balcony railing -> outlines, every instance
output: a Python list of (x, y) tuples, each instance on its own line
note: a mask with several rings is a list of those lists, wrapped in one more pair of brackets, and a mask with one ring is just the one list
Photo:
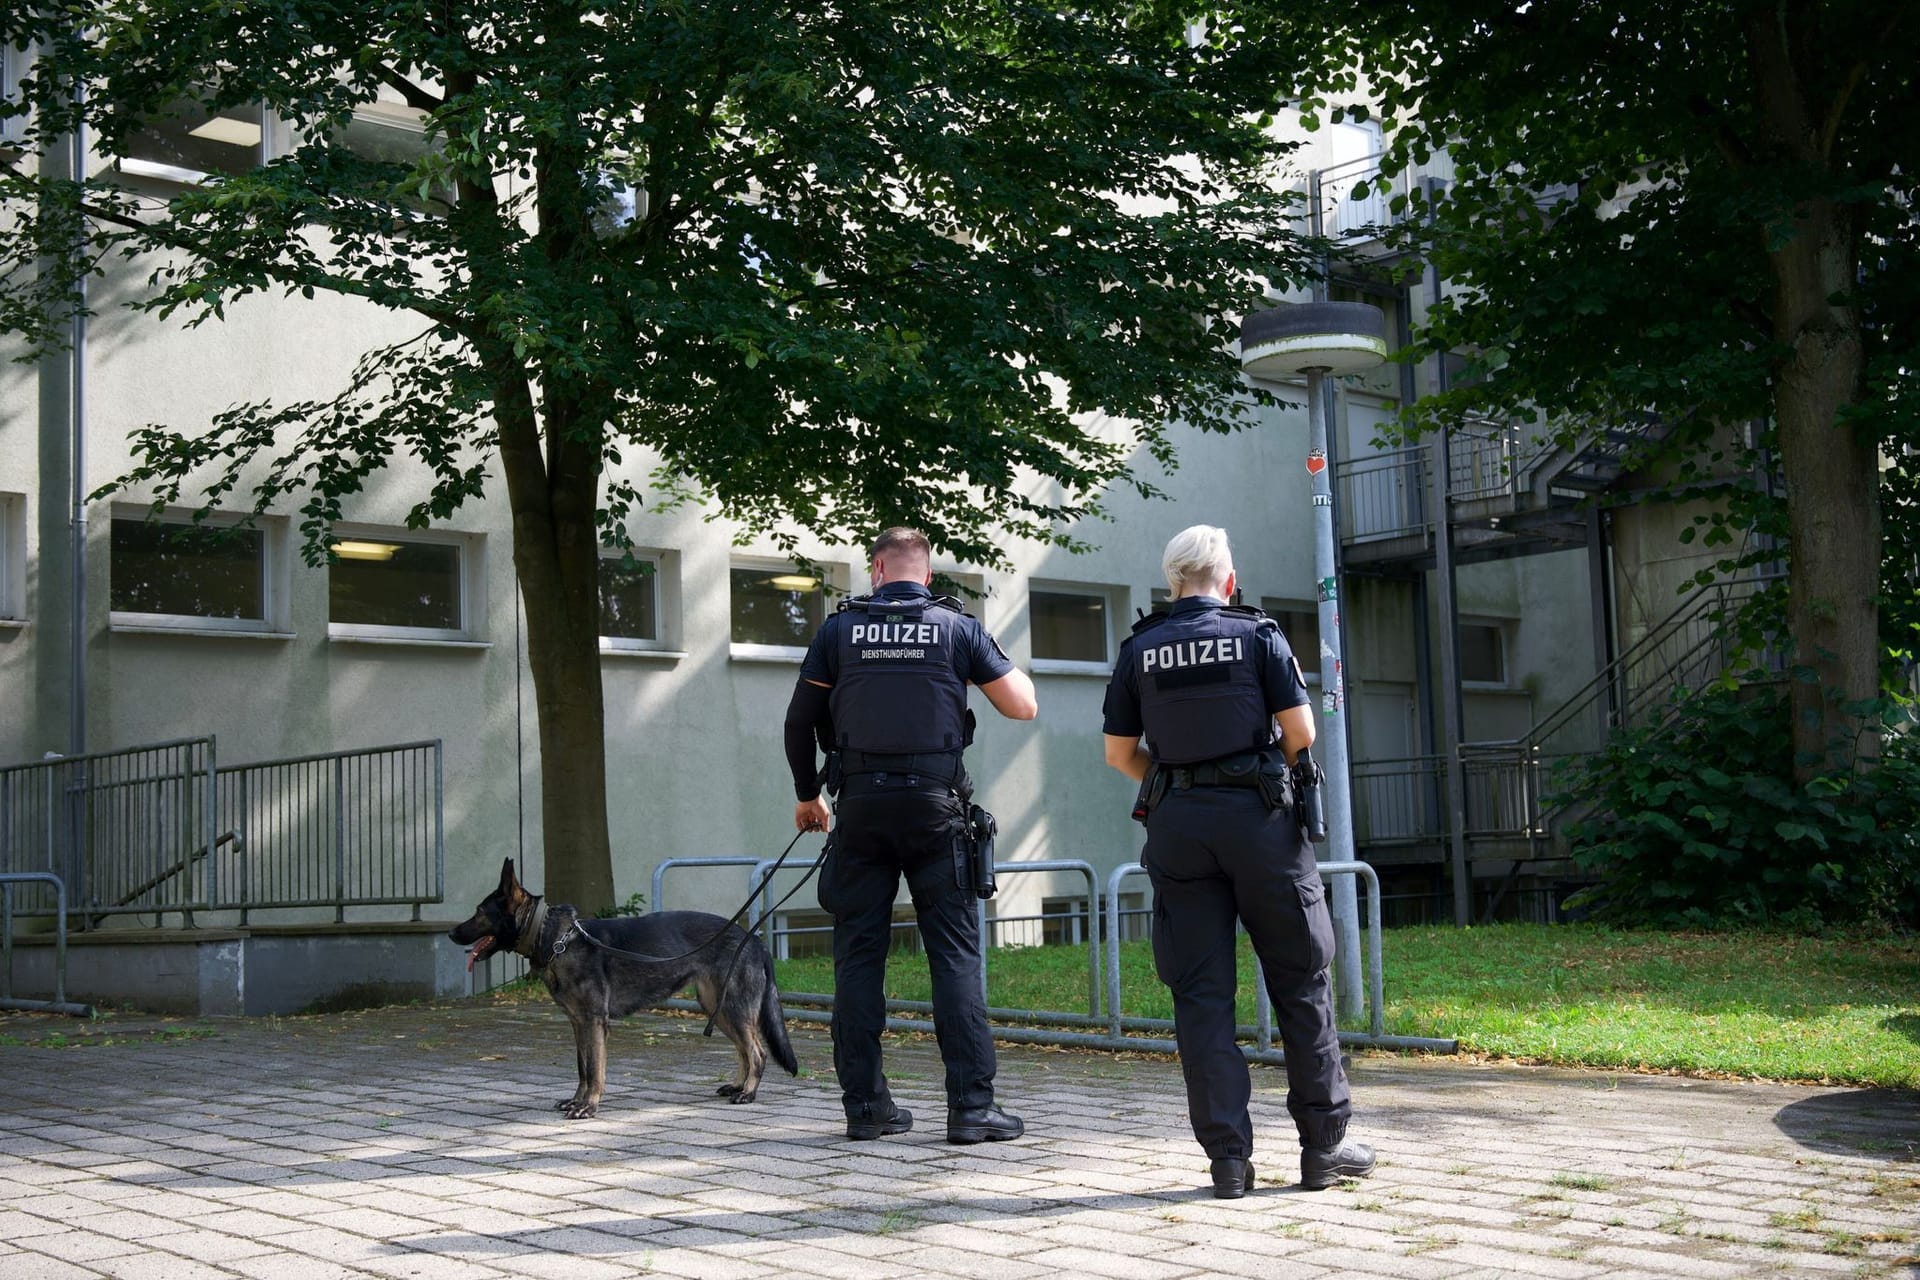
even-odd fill
[(1426, 448), (1416, 447), (1366, 457), (1336, 466), (1343, 542), (1350, 544), (1423, 532), (1429, 528), (1427, 492), (1429, 473)]
[(1405, 202), (1395, 211), (1394, 200), (1418, 190), (1433, 191), (1450, 183), (1454, 172), (1444, 154), (1436, 154), (1426, 163), (1383, 179), (1380, 168), (1381, 152), (1320, 169), (1313, 174), (1311, 186), (1317, 197), (1321, 230), (1326, 236), (1349, 243), (1377, 238), (1381, 230), (1405, 221), (1412, 211)]

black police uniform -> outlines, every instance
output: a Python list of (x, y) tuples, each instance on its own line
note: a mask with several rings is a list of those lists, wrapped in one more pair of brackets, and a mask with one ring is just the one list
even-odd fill
[(1335, 943), (1311, 844), (1302, 839), (1290, 806), (1271, 810), (1246, 767), (1263, 752), (1277, 758), (1273, 714), (1311, 701), (1290, 648), (1276, 624), (1259, 613), (1206, 597), (1182, 597), (1167, 614), (1148, 618), (1123, 645), (1105, 698), (1105, 734), (1145, 739), (1156, 767), (1171, 772), (1170, 786), (1148, 817), (1144, 861), (1155, 890), (1152, 937), (1157, 973), (1172, 992), (1177, 1038), (1194, 1133), (1210, 1158), (1248, 1158), (1252, 1152), (1249, 1068), (1236, 1042), (1236, 918), (1246, 924), (1271, 998), (1289, 1077), (1288, 1107), (1305, 1147), (1332, 1147), (1344, 1138), (1350, 1112), (1349, 1087), (1340, 1059), (1329, 974)]
[[(996, 1060), (981, 990), (982, 953), (976, 895), (957, 868), (955, 852), (972, 786), (961, 763), (968, 735), (967, 684), (991, 684), (1014, 667), (980, 623), (918, 583), (886, 583), (873, 597), (844, 605), (817, 633), (803, 663), (794, 707), (804, 706), (810, 687), (827, 684), (832, 736), (844, 780), (837, 804), (833, 854), (821, 872), (820, 903), (834, 919), (835, 998), (832, 1019), (835, 1065), (848, 1117), (885, 1116), (894, 1110), (879, 1046), (885, 1023), (884, 973), (899, 877), (906, 877), (930, 968), (936, 1036), (945, 1066), (949, 1109), (970, 1111), (992, 1106)], [(789, 709), (788, 754), (799, 800), (815, 798), (808, 717)]]

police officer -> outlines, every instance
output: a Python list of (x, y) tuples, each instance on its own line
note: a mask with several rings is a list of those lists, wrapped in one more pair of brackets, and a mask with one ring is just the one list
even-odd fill
[(1236, 1042), (1236, 918), (1247, 926), (1276, 1014), (1289, 1081), (1287, 1103), (1302, 1145), (1302, 1184), (1313, 1190), (1373, 1171), (1373, 1151), (1346, 1138), (1351, 1103), (1336, 1033), (1329, 977), (1334, 938), (1312, 847), (1299, 833), (1285, 768), (1315, 737), (1310, 701), (1298, 664), (1276, 624), (1255, 609), (1227, 605), (1237, 586), (1225, 530), (1200, 524), (1180, 532), (1167, 544), (1162, 567), (1174, 598), (1170, 611), (1143, 619), (1121, 649), (1105, 700), (1106, 762), (1136, 782), (1161, 772), (1141, 794), (1150, 804), (1144, 858), (1155, 891), (1152, 938), (1157, 974), (1172, 992), (1177, 1038), (1194, 1134), (1210, 1158), (1214, 1195), (1237, 1199), (1254, 1185), (1249, 1068)]
[(893, 527), (880, 535), (871, 549), (871, 596), (849, 601), (820, 628), (808, 651), (787, 713), (784, 741), (798, 799), (795, 821), (799, 830), (826, 830), (830, 821), (815, 769), (815, 737), (837, 750), (840, 785), (833, 848), (821, 873), (820, 902), (834, 919), (835, 996), (831, 1026), (849, 1139), (862, 1140), (908, 1132), (913, 1116), (894, 1102), (883, 1071), (880, 1037), (885, 1025), (884, 973), (900, 876), (906, 877), (930, 968), (936, 1037), (946, 1069), (947, 1141), (962, 1144), (1018, 1138), (1024, 1122), (994, 1105), (995, 1054), (981, 991), (982, 953), (975, 887), (955, 846), (964, 829), (971, 785), (961, 761), (970, 733), (966, 686), (977, 685), (1000, 715), (1031, 720), (1038, 710), (1033, 687), (983, 627), (948, 598), (931, 596), (930, 542), (917, 530)]

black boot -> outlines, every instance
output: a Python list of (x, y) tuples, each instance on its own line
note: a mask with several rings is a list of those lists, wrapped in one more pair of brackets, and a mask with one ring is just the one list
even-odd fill
[(872, 1107), (865, 1107), (859, 1116), (849, 1116), (846, 1129), (847, 1139), (858, 1141), (896, 1135), (910, 1131), (914, 1121), (910, 1112), (895, 1106), (884, 1117), (876, 1116)]
[(1214, 1197), (1222, 1199), (1240, 1199), (1255, 1186), (1255, 1169), (1248, 1160), (1236, 1157), (1220, 1157), (1213, 1160), (1210, 1168)]
[(1368, 1177), (1373, 1171), (1376, 1161), (1374, 1151), (1365, 1144), (1344, 1140), (1337, 1145), (1329, 1147), (1303, 1147), (1301, 1160), (1302, 1170), (1301, 1186), (1310, 1190), (1327, 1189), (1343, 1179)]
[(967, 1145), (983, 1142), (1004, 1141), (1019, 1138), (1024, 1132), (1024, 1122), (1018, 1117), (1007, 1113), (996, 1106), (967, 1109), (950, 1109), (948, 1115), (947, 1139), (949, 1143)]

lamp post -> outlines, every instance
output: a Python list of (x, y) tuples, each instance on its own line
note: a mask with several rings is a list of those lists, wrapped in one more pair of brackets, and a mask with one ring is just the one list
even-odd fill
[[(1327, 376), (1357, 373), (1381, 364), (1387, 356), (1385, 313), (1368, 303), (1318, 302), (1281, 305), (1246, 316), (1241, 329), (1241, 364), (1248, 376), (1263, 381), (1304, 374), (1307, 392), (1309, 435), (1305, 465), (1310, 476), (1315, 538), (1315, 573), (1320, 635), (1321, 730), (1315, 743), (1326, 777), (1327, 845), (1318, 850), (1322, 861), (1355, 861), (1336, 531), (1325, 397)], [(1356, 1015), (1362, 1006), (1360, 956), (1357, 892), (1352, 877), (1338, 875), (1331, 886), (1334, 922), (1337, 931), (1336, 1008), (1342, 1018)]]

